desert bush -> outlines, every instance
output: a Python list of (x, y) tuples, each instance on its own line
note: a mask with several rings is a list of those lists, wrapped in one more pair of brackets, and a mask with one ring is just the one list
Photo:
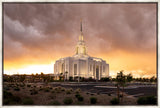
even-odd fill
[(59, 101), (55, 100), (56, 101), (52, 101), (48, 104), (51, 105), (60, 105), (61, 103)]
[(106, 82), (110, 81), (110, 78), (106, 77), (102, 78), (101, 77), (100, 81)]
[(2, 97), (7, 98), (13, 96), (12, 93), (5, 90), (4, 89), (3, 94), (4, 96)]
[(83, 101), (83, 98), (78, 92), (75, 96), (78, 100), (79, 101)]
[(80, 93), (81, 91), (81, 89), (79, 88), (75, 90), (76, 93)]
[(16, 84), (17, 88), (19, 85), (17, 82)]
[(58, 90), (57, 86), (56, 88), (55, 86), (54, 90)]
[(72, 88), (69, 89), (72, 93), (73, 89)]
[(44, 89), (40, 88), (39, 91), (42, 91)]
[(71, 94), (71, 91), (70, 90), (66, 90), (66, 94)]
[(20, 91), (20, 88), (19, 87), (15, 87), (14, 90), (16, 91)]
[(92, 104), (96, 104), (97, 102), (97, 98), (95, 97), (90, 97), (90, 103)]
[(21, 102), (21, 98), (17, 96), (15, 96), (10, 92), (4, 90), (3, 93), (3, 103), (4, 105), (15, 104), (20, 104)]
[(62, 87), (60, 86), (56, 87), (59, 89), (62, 89)]
[(144, 97), (139, 97), (137, 101), (138, 104), (141, 105), (156, 105), (157, 103), (157, 99), (153, 96), (146, 96)]
[(143, 105), (147, 103), (147, 101), (146, 97), (139, 97), (137, 101), (138, 104)]
[(59, 89), (55, 92), (57, 93), (61, 93), (61, 90)]
[(36, 86), (33, 87), (36, 88)]
[(119, 102), (118, 98), (114, 98), (109, 102), (113, 105), (115, 105), (119, 104)]
[(121, 94), (118, 96), (121, 98), (124, 96)]
[(10, 88), (9, 87), (5, 87), (2, 89), (6, 90), (10, 90)]
[(65, 91), (65, 88), (62, 88), (61, 91)]
[(74, 103), (77, 105), (83, 105), (85, 103), (78, 101)]
[(68, 97), (67, 97), (63, 100), (64, 104), (68, 105), (73, 103), (73, 102), (72, 98)]
[(154, 105), (158, 104), (157, 103), (157, 100), (155, 96), (148, 96), (147, 99), (147, 104)]
[(89, 92), (85, 93), (88, 94), (89, 94)]
[(27, 87), (31, 87), (31, 85), (27, 85)]
[(53, 94), (49, 96), (51, 99), (55, 99), (57, 97), (55, 96), (57, 95)]
[(38, 91), (36, 89), (32, 89), (31, 91), (31, 95), (39, 94), (38, 93)]
[(81, 95), (77, 97), (78, 101), (83, 101), (84, 99)]
[(46, 92), (49, 92), (50, 91), (49, 88), (44, 88), (45, 93)]
[(75, 95), (76, 98), (81, 95), (78, 93)]
[(20, 87), (24, 87), (25, 85), (24, 84), (20, 84)]
[(69, 77), (69, 81), (73, 81), (73, 77)]
[(94, 95), (92, 92), (90, 95)]
[(55, 93), (55, 90), (52, 90), (51, 93)]
[(34, 103), (32, 99), (28, 97), (26, 99), (25, 97), (22, 101), (22, 104), (25, 105), (33, 105)]
[(108, 96), (111, 96), (111, 93), (108, 93)]

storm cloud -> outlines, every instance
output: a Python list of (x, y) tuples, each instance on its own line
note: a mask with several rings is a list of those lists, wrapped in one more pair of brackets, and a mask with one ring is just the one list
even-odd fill
[(86, 42), (88, 49), (88, 53), (92, 56), (101, 55), (101, 54), (105, 55), (110, 54), (117, 51), (123, 51), (131, 53), (156, 53), (156, 4), (139, 4), (141, 3), (135, 4), (120, 4), (116, 3), (111, 4), (107, 3), (99, 4), (92, 3), (84, 4), (51, 4), (53, 3), (47, 4), (26, 4), (17, 4), (5, 3), (3, 8), (4, 14), (3, 13), (4, 21), (4, 55), (5, 61), (13, 61), (17, 59), (21, 59), (25, 57), (29, 57), (35, 59), (43, 59), (43, 61), (49, 57), (55, 60), (60, 57), (71, 56), (75, 53), (75, 46), (78, 40), (78, 36), (80, 35), (80, 19), (83, 18), (83, 28), (84, 38)]

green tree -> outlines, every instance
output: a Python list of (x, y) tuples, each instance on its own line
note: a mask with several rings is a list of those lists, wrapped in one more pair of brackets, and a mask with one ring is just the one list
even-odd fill
[(66, 75), (65, 80), (67, 80), (67, 76), (68, 72), (66, 70), (65, 75)]
[(155, 80), (155, 76), (154, 76), (150, 78), (150, 82), (154, 82)]
[[(119, 86), (123, 87), (122, 92), (122, 102), (123, 100), (123, 96), (124, 88), (126, 81), (126, 77), (123, 73), (123, 70), (122, 70), (118, 73), (117, 74), (116, 78), (117, 84), (118, 85), (116, 85), (118, 90), (119, 90)], [(119, 93), (119, 91), (118, 94), (117, 93), (118, 96), (118, 100), (120, 96)]]
[(131, 82), (133, 79), (133, 77), (131, 73), (126, 76), (127, 78), (127, 82)]
[(35, 81), (35, 77), (33, 73), (31, 75), (32, 79), (32, 83), (33, 82)]
[(20, 82), (23, 82), (25, 80), (26, 76), (25, 73), (24, 75), (20, 75)]
[(43, 83), (45, 78), (43, 77), (45, 77), (43, 72), (41, 72), (40, 76), (40, 78), (41, 76)]
[(60, 73), (59, 80), (61, 81), (63, 77), (63, 73)]

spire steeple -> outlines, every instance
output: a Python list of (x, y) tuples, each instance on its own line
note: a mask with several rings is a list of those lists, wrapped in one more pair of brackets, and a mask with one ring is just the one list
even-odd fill
[(81, 35), (79, 37), (79, 41), (83, 41), (83, 37), (82, 26), (82, 18), (80, 21), (80, 27)]
[(83, 35), (82, 26), (82, 18), (80, 21), (80, 30), (81, 34), (79, 36), (79, 40), (76, 47), (76, 55), (82, 55), (80, 56), (84, 55), (82, 56), (87, 55), (87, 53), (85, 43), (83, 39)]
[(80, 22), (81, 22), (81, 34), (82, 32), (82, 18)]

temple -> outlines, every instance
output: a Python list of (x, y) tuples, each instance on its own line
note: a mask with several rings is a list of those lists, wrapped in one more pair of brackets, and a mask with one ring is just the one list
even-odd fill
[(88, 78), (92, 77), (94, 79), (99, 80), (103, 77), (109, 77), (109, 64), (107, 64), (105, 60), (101, 59), (102, 58), (91, 57), (87, 54), (87, 50), (84, 39), (82, 28), (82, 19), (81, 21), (81, 25), (80, 29), (81, 33), (79, 37), (79, 39), (76, 46), (76, 51), (74, 56), (70, 57), (61, 58), (55, 62), (54, 67), (54, 74), (58, 79), (60, 75), (64, 75), (65, 77), (65, 79), (69, 79), (69, 77), (77, 78), (81, 77)]

